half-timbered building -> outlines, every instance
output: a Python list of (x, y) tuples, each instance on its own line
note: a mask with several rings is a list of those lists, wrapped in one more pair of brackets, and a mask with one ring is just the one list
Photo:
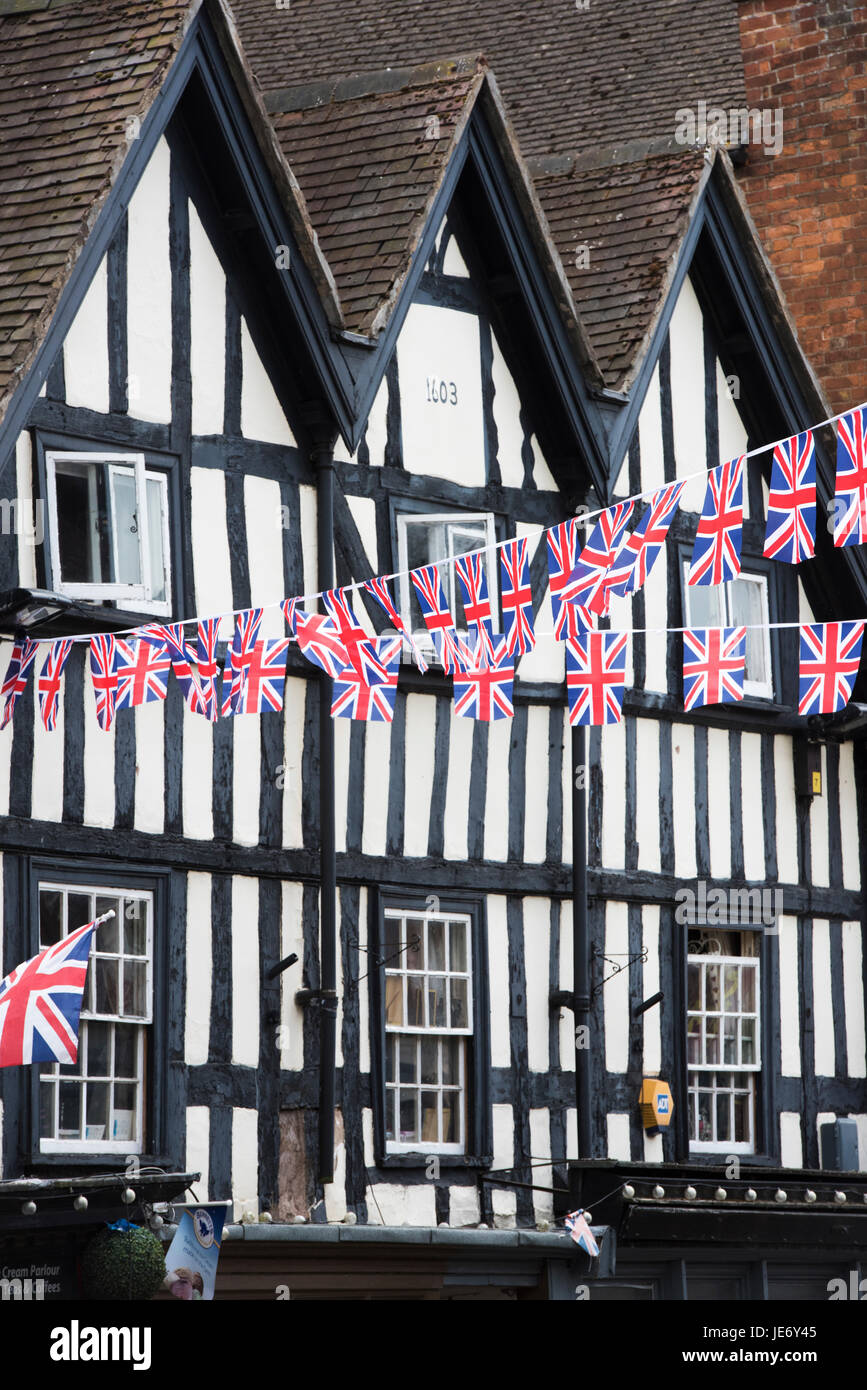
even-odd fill
[[(568, 725), (563, 644), (554, 640), (544, 528), (785, 437), (829, 414), (721, 150), (677, 146), (660, 96), (644, 146), (552, 136), (550, 102), (520, 86), (521, 55), (507, 23), (499, 46), (468, 23), (443, 45), (420, 33), (381, 59), (364, 7), (351, 23), (332, 5), (69, 3), (42, 5), (0, 7), (2, 427), (1, 635), (74, 636), (264, 607), (262, 636), (286, 635), (280, 600), (391, 573), (401, 615), (422, 627), (407, 571), (481, 547), (499, 625), (497, 541), (528, 536), (538, 645), (518, 662), (514, 719), (488, 723), (455, 716), (450, 677), (403, 657), (393, 724), (330, 718), (330, 684), (292, 647), (282, 712), (205, 721), (185, 706), (179, 686), (100, 729), (85, 642), (72, 647), (56, 731), (44, 730), (30, 684), (0, 738), (4, 972), (113, 904), (117, 923), (99, 936), (76, 1065), (5, 1068), (1, 1074), (3, 1207), (15, 1242), (51, 1224), (78, 1175), (193, 1174), (197, 1196), (234, 1204), (217, 1297), (574, 1297), (577, 1284), (595, 1297), (825, 1297), (826, 1283), (867, 1257), (867, 1077), (862, 879), (863, 705), (812, 723), (797, 715), (796, 628), (750, 628), (743, 702), (683, 712), (681, 627), (859, 617), (867, 599), (863, 554), (835, 548), (823, 521), (833, 492), (833, 432), (817, 434), (820, 507), (815, 559), (795, 568), (762, 557), (771, 456), (750, 460), (741, 577), (715, 590), (684, 586), (705, 479), (690, 477), (664, 552), (639, 595), (613, 602), (609, 626), (632, 629), (623, 722), (582, 733)], [(673, 1122), (648, 1132), (638, 1105), (643, 1080), (669, 1083)], [(562, 1233), (563, 1213), (589, 1207), (602, 1251), (592, 1263)], [(55, 1179), (49, 1212), (20, 1213), (21, 1178)], [(359, 595), (355, 612), (371, 633), (385, 631), (386, 615)], [(463, 616), (450, 564), (443, 574), (458, 621)], [(708, 50), (704, 79), (729, 92)]]

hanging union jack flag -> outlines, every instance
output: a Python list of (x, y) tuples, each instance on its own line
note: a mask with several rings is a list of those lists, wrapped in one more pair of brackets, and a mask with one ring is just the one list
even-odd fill
[(567, 624), (567, 610), (563, 605), (562, 596), (575, 566), (577, 545), (577, 522), (575, 517), (549, 529), (547, 533), (549, 576), (549, 580), (554, 628), (554, 637), (558, 640), (563, 640)]
[(358, 644), (368, 639), (368, 634), (358, 622), (351, 605), (351, 590), (344, 588), (323, 592), (322, 599), (328, 614), (339, 630), (341, 639), (353, 666), (358, 668), (361, 660), (358, 651)]
[(570, 1234), (572, 1240), (580, 1246), (591, 1258), (599, 1255), (599, 1248), (594, 1236), (582, 1209), (578, 1209), (565, 1217), (565, 1225)]
[(358, 646), (359, 664), (346, 666), (334, 681), (331, 713), (333, 717), (342, 717), (371, 722), (392, 723), (395, 703), (402, 640), (400, 636), (364, 640)]
[(485, 647), (490, 657), (494, 645), (492, 616), (485, 567), (485, 558), (482, 552), (459, 557), (455, 561), (455, 569), (460, 584), (465, 616), (470, 627), (470, 631)]
[(417, 593), (423, 617), (427, 627), (434, 639), (434, 645), (445, 674), (449, 674), (457, 663), (457, 654), (455, 630), (452, 615), (447, 604), (436, 566), (428, 566), (410, 572), (410, 579)]
[(816, 522), (816, 463), (812, 432), (807, 431), (778, 444), (774, 449), (766, 532), (763, 555), (794, 564), (813, 557)]
[(692, 585), (719, 585), (736, 577), (740, 571), (743, 513), (743, 478), (745, 455), (718, 466), (709, 473), (702, 515), (699, 522), (687, 584)]
[(101, 634), (90, 639), (90, 668), (96, 703), (97, 722), (103, 731), (109, 731), (112, 726), (115, 714), (118, 679), (116, 667), (117, 643), (113, 635)]
[[(616, 552), (621, 535), (634, 509), (634, 499), (606, 509), (599, 517), (588, 541), (576, 559), (575, 566), (562, 595), (563, 601), (604, 615), (608, 612), (610, 593), (606, 578)], [(584, 627), (590, 626), (582, 621)]]
[(387, 579), (382, 577), (375, 577), (365, 582), (365, 587), (381, 605), (393, 624), (395, 629), (400, 632), (409, 645), (414, 655), (419, 670), (423, 673), (427, 670), (428, 666), (420, 649), (414, 639), (409, 626), (400, 615), (394, 604), (389, 591)]
[(352, 663), (337, 626), (327, 616), (297, 611), (294, 616), (294, 632), (303, 655), (333, 679)]
[(837, 423), (837, 458), (834, 509), (834, 545), (839, 547), (864, 543), (867, 538), (867, 412), (861, 409), (843, 415)]
[(254, 643), (245, 661), (239, 689), (232, 711), (235, 715), (263, 713), (282, 710), (283, 706), (287, 659), (290, 643), (288, 638), (273, 640), (261, 640)]
[[(252, 653), (257, 641), (263, 610), (258, 608), (243, 611), (237, 617), (233, 639), (228, 652), (228, 660), (223, 676), (223, 689), (224, 699), (221, 711), (223, 718), (238, 713), (237, 704), (241, 690), (246, 669), (252, 659)], [(227, 681), (230, 682), (228, 693), (226, 689)]]
[(3, 712), (0, 721), (0, 728), (5, 728), (11, 719), (18, 700), (25, 689), (30, 668), (35, 660), (38, 650), (38, 644), (27, 639), (14, 643), (9, 663), (0, 693), (0, 699), (4, 700)]
[(804, 715), (832, 713), (844, 709), (850, 698), (859, 667), (865, 622), (857, 621), (800, 626), (799, 714)]
[(196, 663), (198, 674), (198, 681), (202, 705), (200, 711), (206, 719), (212, 722), (218, 718), (219, 704), (216, 681), (218, 670), (216, 652), (220, 623), (220, 618), (200, 620), (197, 627)]
[(204, 713), (204, 698), (194, 663), (195, 657), (193, 650), (186, 643), (183, 623), (167, 624), (153, 623), (140, 629), (140, 637), (159, 650), (168, 652), (173, 670), (181, 688), (184, 700), (194, 713)]
[(605, 582), (612, 595), (624, 596), (639, 591), (646, 581), (652, 567), (664, 544), (680, 498), (686, 482), (668, 483), (653, 494), (636, 529), (623, 537)]
[(625, 687), (625, 664), (628, 633), (587, 631), (566, 638), (566, 669), (570, 724), (598, 725), (621, 722), (622, 704)]
[(99, 922), (92, 922), (79, 928), (12, 971), (0, 984), (0, 1067), (55, 1061), (68, 1065), (77, 1061), (79, 1019), (93, 933)]
[(525, 654), (532, 651), (535, 645), (535, 639), (528, 555), (528, 538), (514, 539), (502, 548), (500, 558), (501, 580), (501, 600), (507, 649), (510, 654)]
[(38, 679), (38, 695), (40, 711), (43, 725), (47, 731), (55, 731), (58, 712), (62, 674), (73, 645), (71, 638), (55, 641), (50, 647)]
[(116, 669), (118, 684), (115, 709), (129, 708), (165, 699), (167, 695), (169, 673), (172, 665), (166, 646), (158, 647), (154, 642), (140, 639), (126, 640), (116, 638)]
[(490, 722), (513, 716), (514, 653), (509, 652), (506, 637), (498, 637), (490, 654), (483, 639), (471, 644), (458, 639), (460, 662), (454, 676), (454, 715)]
[(687, 710), (699, 706), (735, 702), (743, 699), (743, 689), (746, 643), (746, 627), (690, 629), (683, 633), (684, 651), (683, 664), (684, 706)]

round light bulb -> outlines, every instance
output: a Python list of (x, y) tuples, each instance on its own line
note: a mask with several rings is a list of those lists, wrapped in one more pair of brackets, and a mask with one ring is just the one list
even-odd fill
[(22, 1203), (21, 1210), (22, 1214), (30, 1216), (36, 1213), (37, 1209), (36, 1203), (31, 1200), (29, 1200)]
[(787, 1193), (779, 1187), (775, 1193), (775, 1201), (781, 1204), (787, 1202)]
[(817, 1198), (816, 1192), (808, 1188), (805, 1192), (805, 1199), (807, 1203), (812, 1203), (816, 1202)]
[(727, 1193), (725, 1189), (720, 1186), (715, 1191), (715, 1200), (720, 1201), (724, 1201), (727, 1197)]
[(838, 1190), (834, 1194), (834, 1202), (841, 1205), (847, 1202), (847, 1196), (845, 1192)]
[(696, 1189), (691, 1184), (685, 1188), (684, 1195), (685, 1198), (690, 1201), (695, 1200), (697, 1195)]
[(757, 1194), (755, 1190), (751, 1188), (748, 1188), (745, 1193), (745, 1199), (750, 1202), (754, 1202), (757, 1198)]
[(136, 1195), (134, 1190), (128, 1187), (121, 1192), (121, 1201), (126, 1205), (131, 1205), (135, 1200)]
[[(633, 1186), (627, 1183), (623, 1187), (622, 1194), (625, 1199), (630, 1200), (635, 1197), (635, 1190)], [(867, 1199), (867, 1194), (865, 1194), (865, 1199)]]
[(653, 1197), (657, 1199), (662, 1199), (665, 1195), (665, 1191), (663, 1187), (658, 1184), (653, 1188)]
[(74, 1199), (73, 1206), (76, 1211), (84, 1211), (88, 1209), (88, 1199), (83, 1195), (79, 1195)]

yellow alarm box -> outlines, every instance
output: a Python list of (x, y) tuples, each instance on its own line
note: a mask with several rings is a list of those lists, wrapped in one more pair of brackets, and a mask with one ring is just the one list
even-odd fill
[(639, 1101), (643, 1126), (647, 1129), (668, 1127), (673, 1113), (673, 1099), (668, 1083), (658, 1078), (643, 1078)]

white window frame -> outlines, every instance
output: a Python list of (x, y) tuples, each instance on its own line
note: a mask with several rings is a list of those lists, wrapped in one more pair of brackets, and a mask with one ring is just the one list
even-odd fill
[[(398, 512), (396, 516), (398, 549), (399, 593), (399, 611), (402, 619), (411, 630), (412, 618), (411, 597), (413, 592), (409, 575), (407, 532), (412, 525), (443, 525), (446, 544), (443, 556), (431, 556), (426, 564), (452, 556), (458, 558), (463, 552), (456, 552), (450, 541), (451, 532), (458, 533), (470, 523), (483, 523), (485, 528), (485, 544), (486, 573), (492, 620), (492, 632), (500, 633), (498, 577), (495, 520), (493, 513), (448, 513)], [(437, 565), (448, 607), (454, 617), (456, 610), (456, 596), (459, 590), (454, 563), (441, 563)], [(413, 637), (427, 660), (438, 661), (432, 636), (426, 626), (413, 631)], [(412, 652), (408, 642), (403, 641), (403, 660), (412, 660)], [(483, 549), (476, 544), (473, 549)]]
[[(746, 964), (754, 973), (754, 1009), (729, 1012), (722, 1008), (710, 1011), (702, 1005), (706, 987), (702, 985), (699, 1010), (690, 1009), (687, 984), (687, 1102), (690, 1114), (696, 1116), (696, 1134), (698, 1130), (698, 1089), (713, 1092), (711, 1107), (712, 1123), (716, 1127), (716, 1094), (723, 1093), (733, 1096), (737, 1090), (750, 1091), (750, 1135), (746, 1141), (689, 1138), (689, 1151), (699, 1153), (755, 1153), (758, 1099), (757, 1079), (762, 1072), (761, 1043), (762, 999), (761, 992), (761, 966), (759, 956), (729, 956), (699, 952), (687, 954), (687, 967), (698, 966), (704, 979), (707, 966), (736, 967), (741, 971)], [(696, 1016), (704, 1020), (709, 1016), (718, 1019), (720, 1062), (689, 1062), (689, 1019)], [(755, 1062), (724, 1062), (724, 1037), (723, 1020), (726, 1016), (737, 1018), (738, 1057), (741, 1053), (740, 1019), (754, 1020), (753, 1038)], [(734, 1077), (733, 1085), (717, 1085), (722, 1076)], [(704, 1023), (699, 1037), (705, 1039)], [(721, 986), (721, 1005), (725, 1001)], [(739, 994), (742, 998), (742, 986), (739, 982)]]
[[(750, 698), (774, 700), (773, 671), (769, 624), (768, 577), (762, 573), (742, 571), (738, 577), (746, 582), (757, 584), (760, 589), (763, 626), (760, 634), (764, 650), (765, 666), (769, 678), (766, 682), (754, 681), (744, 678), (744, 694)], [(720, 586), (713, 586), (714, 592), (718, 593), (722, 601), (723, 614), (722, 627), (737, 627), (737, 621), (732, 616), (732, 586), (735, 581), (728, 581)], [(683, 566), (684, 621), (686, 627), (703, 626), (691, 618), (691, 598), (697, 587), (687, 584), (691, 563), (685, 560)]]
[[(110, 600), (133, 607), (138, 611), (164, 616), (171, 615), (171, 561), (168, 516), (168, 481), (164, 472), (147, 468), (144, 454), (61, 450), (54, 449), (45, 452), (49, 532), (51, 548), (51, 589), (74, 599), (102, 602)], [(115, 479), (120, 471), (133, 470), (136, 486), (136, 515), (138, 523), (139, 570), (143, 581), (139, 584), (127, 584), (107, 581), (88, 583), (64, 581), (62, 577), (59, 536), (59, 516), (56, 482), (58, 462), (88, 465), (101, 464), (108, 468), (108, 505), (111, 511), (112, 529), (111, 542), (117, 571), (117, 535), (114, 520)], [(149, 516), (147, 501), (147, 483), (158, 482), (161, 490), (161, 514), (166, 600), (158, 600), (153, 597), (154, 587), (150, 571)]]
[[(146, 1109), (145, 1088), (145, 1029), (153, 1023), (153, 983), (154, 895), (152, 891), (104, 885), (82, 884), (56, 880), (39, 880), (36, 893), (55, 891), (63, 894), (63, 938), (68, 935), (67, 900), (68, 894), (147, 901), (148, 909), (145, 950), (147, 960), (145, 1013), (141, 1016), (97, 1013), (82, 1006), (80, 1023), (98, 1022), (129, 1023), (137, 1028), (135, 1065), (136, 1079), (135, 1138), (131, 1140), (46, 1138), (38, 1137), (39, 1153), (47, 1155), (84, 1153), (111, 1154), (140, 1154), (145, 1152), (144, 1126)], [(85, 995), (85, 1000), (91, 987), (91, 976), (94, 960), (100, 956), (98, 927), (91, 950)], [(82, 1122), (86, 1132), (86, 1077), (82, 1085)], [(59, 1104), (59, 1087), (63, 1075), (57, 1072), (61, 1080), (54, 1083), (55, 1107)], [(109, 1091), (109, 1115), (113, 1117), (113, 1092)], [(100, 1083), (107, 1079), (110, 1089), (114, 1084), (113, 1072), (110, 1078), (100, 1078)], [(37, 1100), (37, 1115), (41, 1114), (41, 1088)], [(123, 918), (117, 923), (122, 934)], [(40, 1088), (46, 1083), (40, 1080), (36, 1083)], [(119, 953), (107, 952), (110, 958)], [(118, 941), (122, 948), (122, 935)]]
[[(465, 926), (466, 968), (460, 971), (428, 969), (425, 956), (422, 970), (408, 970), (404, 951), (395, 960), (383, 962), (384, 980), (383, 1010), (385, 1007), (385, 981), (389, 978), (401, 980), (404, 1004), (403, 1013), (406, 1018), (407, 981), (410, 977), (423, 980), (431, 976), (445, 979), (448, 992), (448, 982), (454, 978), (466, 979), (467, 1025), (462, 1027), (409, 1024), (397, 1025), (385, 1021), (385, 1047), (389, 1048), (392, 1039), (413, 1038), (420, 1041), (430, 1039), (461, 1040), (458, 1085), (454, 1087), (441, 1082), (422, 1084), (420, 1065), (417, 1072), (418, 1081), (410, 1084), (417, 1093), (436, 1092), (438, 1099), (438, 1130), (442, 1130), (442, 1097), (444, 1090), (455, 1091), (459, 1098), (458, 1112), (460, 1131), (458, 1141), (444, 1142), (421, 1139), (405, 1142), (387, 1137), (387, 1114), (384, 1126), (386, 1154), (434, 1153), (466, 1154), (469, 1130), (468, 1041), (474, 1036), (473, 955), (473, 918), (465, 912), (425, 912), (409, 908), (389, 907), (384, 910), (383, 925), (390, 919), (402, 924), (402, 934), (405, 941), (407, 920), (424, 920), (426, 937), (428, 924), (460, 922)], [(393, 1082), (387, 1082), (383, 1071), (383, 1098), (387, 1112), (389, 1092), (394, 1092), (395, 1133), (398, 1132), (400, 1109), (399, 1043)], [(429, 990), (422, 988), (428, 1011)]]

